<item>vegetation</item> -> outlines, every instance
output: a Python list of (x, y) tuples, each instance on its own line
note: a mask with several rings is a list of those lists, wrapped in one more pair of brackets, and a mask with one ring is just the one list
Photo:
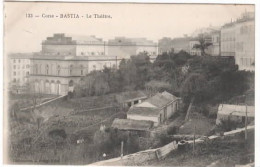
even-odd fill
[[(58, 164), (85, 164), (104, 159), (103, 153), (106, 153), (106, 158), (112, 158), (120, 155), (120, 151), (121, 141), (124, 141), (124, 154), (136, 152), (143, 147), (139, 139), (135, 134), (126, 133), (120, 133), (115, 129), (108, 128), (104, 131), (99, 131), (100, 122), (108, 127), (110, 126), (114, 118), (125, 118), (125, 114), (122, 109), (118, 108), (114, 97), (115, 93), (123, 91), (140, 90), (147, 90), (150, 94), (165, 90), (182, 97), (183, 104), (180, 110), (184, 116), (188, 108), (192, 109), (205, 115), (211, 117), (215, 117), (214, 113), (209, 112), (210, 106), (214, 106), (219, 103), (229, 102), (231, 100), (235, 101), (234, 97), (254, 92), (254, 72), (238, 71), (233, 59), (228, 59), (220, 57), (202, 56), (191, 56), (187, 53), (182, 51), (178, 53), (170, 52), (159, 55), (153, 63), (150, 62), (149, 57), (145, 52), (136, 56), (132, 56), (130, 60), (122, 60), (119, 65), (119, 69), (112, 69), (106, 68), (101, 71), (94, 71), (83, 77), (80, 82), (76, 85), (74, 91), (66, 101), (62, 101), (56, 104), (51, 104), (44, 114), (33, 107), (33, 113), (29, 112), (25, 113), (20, 111), (22, 106), (19, 99), (11, 103), (9, 109), (11, 117), (10, 126), (10, 157), (14, 160), (20, 159), (43, 160), (58, 160)], [(179, 130), (185, 133), (193, 127), (193, 123), (191, 120), (184, 128)], [(174, 134), (179, 131), (177, 127), (172, 126), (167, 129), (168, 134)], [(202, 123), (197, 126), (198, 130), (200, 126), (209, 128), (210, 122), (201, 120)], [(32, 96), (32, 100), (28, 98), (28, 104), (35, 106), (37, 97)], [(159, 143), (167, 143), (169, 138), (162, 136)], [(83, 143), (77, 144), (77, 139), (84, 139)], [(98, 110), (89, 110), (94, 108), (103, 108)]]
[(205, 51), (208, 47), (212, 45), (212, 43), (206, 41), (207, 35), (201, 34), (199, 34), (198, 38), (199, 44), (194, 45), (194, 48), (200, 49), (202, 57), (203, 56), (207, 55), (206, 54)]

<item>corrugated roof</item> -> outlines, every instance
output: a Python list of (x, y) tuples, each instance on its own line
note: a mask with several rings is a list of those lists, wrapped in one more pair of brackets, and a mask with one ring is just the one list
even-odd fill
[(111, 127), (120, 129), (121, 130), (137, 130), (142, 131), (149, 130), (153, 125), (154, 124), (150, 121), (138, 120), (124, 119), (120, 119), (116, 118), (113, 122), (111, 126)]
[[(227, 115), (244, 116), (246, 116), (246, 106), (244, 105), (240, 105), (224, 104), (220, 104), (218, 108), (218, 114)], [(253, 106), (247, 106), (247, 116), (250, 117), (254, 117), (255, 115), (255, 107)]]
[(148, 107), (140, 107), (132, 106), (127, 113), (127, 115), (134, 115), (149, 116), (158, 116), (159, 112), (160, 114), (160, 109), (156, 108)]

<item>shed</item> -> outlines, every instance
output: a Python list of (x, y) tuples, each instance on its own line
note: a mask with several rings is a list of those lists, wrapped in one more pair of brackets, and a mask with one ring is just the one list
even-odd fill
[(124, 119), (120, 119), (116, 118), (113, 122), (111, 126), (111, 127), (116, 128), (120, 130), (138, 131), (146, 131), (153, 127), (153, 122), (151, 121), (138, 120)]
[(116, 98), (117, 102), (121, 103), (125, 107), (130, 107), (134, 105), (142, 102), (143, 100), (147, 99), (147, 96), (144, 92), (140, 91), (128, 91), (126, 92), (122, 92), (116, 95)]
[(246, 115), (247, 115), (249, 121), (254, 120), (255, 114), (255, 106), (236, 105), (231, 104), (220, 104), (218, 108), (218, 112), (216, 122), (216, 124), (220, 124), (221, 122), (221, 120), (227, 120), (229, 118), (234, 121), (243, 122), (244, 122)]
[(173, 115), (178, 109), (179, 98), (165, 91), (164, 92), (155, 94), (155, 95), (147, 99), (143, 102), (134, 106), (130, 107), (129, 112), (128, 110), (127, 117), (128, 119), (139, 120), (147, 120), (152, 121), (154, 122), (154, 126), (158, 126), (161, 122), (162, 123)]

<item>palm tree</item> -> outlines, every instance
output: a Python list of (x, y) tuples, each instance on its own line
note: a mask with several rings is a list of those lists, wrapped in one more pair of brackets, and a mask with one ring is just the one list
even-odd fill
[(203, 34), (199, 34), (198, 37), (199, 44), (195, 44), (193, 47), (193, 48), (198, 49), (202, 50), (201, 51), (201, 54), (202, 56), (206, 56), (205, 50), (211, 45), (213, 44), (211, 42), (207, 42), (206, 39), (208, 37)]

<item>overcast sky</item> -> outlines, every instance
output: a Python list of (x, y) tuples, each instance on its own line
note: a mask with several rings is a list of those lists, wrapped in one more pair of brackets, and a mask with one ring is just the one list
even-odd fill
[[(245, 11), (254, 11), (254, 6), (246, 5), (203, 5), (199, 4), (195, 5), (181, 4), (114, 4), (78, 3), (60, 3), (22, 2), (5, 2), (5, 49), (6, 53), (15, 52), (36, 52), (41, 50), (41, 41), (55, 33), (64, 33), (84, 35), (94, 35), (105, 40), (116, 36), (137, 37), (144, 37), (156, 41), (163, 37), (181, 37), (185, 34), (190, 34), (198, 28), (208, 27), (209, 25), (216, 26), (220, 26), (237, 18)], [(42, 14), (49, 14), (58, 15), (67, 13), (74, 13), (85, 17), (77, 19), (42, 18)], [(89, 19), (85, 18), (86, 14), (103, 14), (110, 15), (112, 19)], [(26, 18), (26, 13), (30, 13), (41, 16), (38, 18)]]

